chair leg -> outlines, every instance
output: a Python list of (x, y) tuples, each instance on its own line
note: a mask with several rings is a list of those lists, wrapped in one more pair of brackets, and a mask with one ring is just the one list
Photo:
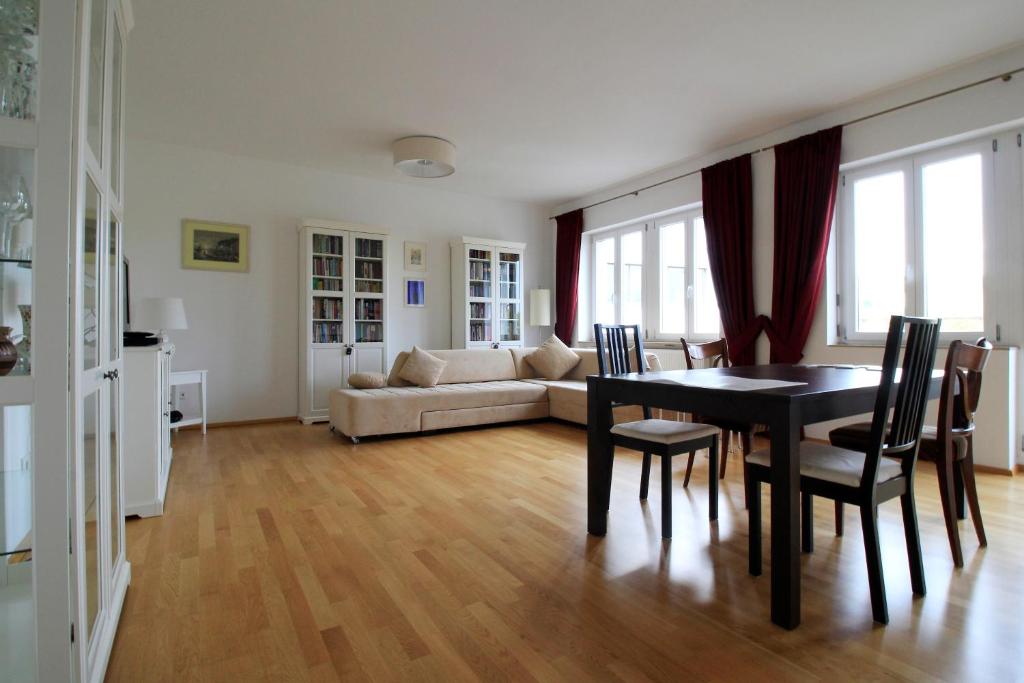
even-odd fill
[[(746, 457), (752, 452), (752, 433), (748, 431), (740, 434), (741, 450), (741, 455), (744, 466), (743, 470), (745, 490), (746, 490), (747, 476)], [(750, 503), (749, 499), (745, 495), (745, 507), (749, 508)]]
[(877, 522), (877, 508), (870, 505), (860, 507), (870, 589), (873, 617), (875, 621), (884, 624), (888, 623), (888, 614)]
[(842, 536), (844, 532), (844, 503), (837, 500), (834, 505), (835, 509), (835, 532), (836, 536)]
[(643, 459), (640, 492), (639, 496), (640, 500), (645, 500), (648, 498), (651, 463), (652, 455), (649, 453), (643, 453)]
[(719, 451), (720, 453), (720, 461), (719, 478), (724, 479), (726, 475), (729, 451), (729, 447), (731, 440), (731, 432), (723, 430), (721, 434), (722, 442), (722, 446)]
[(914, 494), (911, 487), (900, 499), (910, 568), (912, 588), (915, 595), (925, 595), (926, 589), (922, 554)]
[(754, 576), (760, 576), (762, 572), (761, 487), (761, 483), (753, 477), (748, 477), (746, 487), (746, 498), (748, 502), (748, 553), (749, 573)]
[(814, 548), (813, 535), (813, 497), (809, 494), (805, 493), (801, 493), (801, 522), (802, 550), (806, 553), (812, 553)]
[(688, 486), (693, 466), (696, 453), (695, 451), (691, 451), (688, 456), (688, 460), (683, 483), (684, 488)]
[(953, 472), (953, 479), (956, 508), (956, 515), (958, 520), (964, 520), (967, 518), (965, 500), (965, 488), (963, 478), (962, 470), (954, 461)]
[(936, 464), (940, 490), (940, 496), (948, 538), (955, 567), (963, 567), (964, 563), (955, 510), (955, 495), (953, 481), (953, 464), (949, 454), (945, 454)]
[(969, 439), (967, 451), (964, 459), (960, 461), (965, 489), (972, 519), (980, 546), (987, 546), (987, 540), (984, 528), (975, 478), (973, 455), (973, 439)]
[(710, 476), (709, 479), (709, 518), (712, 522), (718, 519), (718, 480), (713, 474), (719, 469), (717, 468), (720, 450), (719, 436), (713, 436), (711, 445), (709, 449), (710, 466), (709, 471)]
[(671, 477), (671, 469), (672, 457), (667, 455), (661, 455), (662, 483), (662, 499), (661, 503), (662, 507), (662, 537), (669, 540), (672, 536), (672, 500)]

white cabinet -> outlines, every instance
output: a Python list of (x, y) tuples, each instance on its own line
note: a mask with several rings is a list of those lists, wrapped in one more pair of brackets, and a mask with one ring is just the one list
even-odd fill
[(299, 289), (300, 330), (299, 417), (305, 424), (328, 419), (330, 391), (347, 386), (348, 375), (357, 372), (385, 372), (387, 336), (388, 248), (387, 235), (383, 230), (368, 226), (308, 219), (299, 228)]
[(166, 343), (157, 346), (124, 348), (125, 376), (123, 382), (125, 394), (124, 451), (124, 486), (125, 514), (146, 517), (163, 514), (168, 478), (173, 454), (170, 441), (170, 414), (172, 399), (170, 380), (171, 361), (174, 349), (172, 344)]
[(507, 348), (523, 346), (523, 276), (525, 244), (470, 237), (463, 237), (451, 243), (452, 338), (452, 348)]

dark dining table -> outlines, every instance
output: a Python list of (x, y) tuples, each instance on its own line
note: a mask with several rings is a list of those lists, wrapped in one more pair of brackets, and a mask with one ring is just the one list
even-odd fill
[[(798, 451), (802, 426), (868, 413), (873, 410), (881, 373), (875, 368), (775, 364), (771, 365), (636, 373), (587, 377), (588, 415), (588, 533), (599, 536), (606, 535), (614, 450), (611, 439), (612, 404), (641, 405), (768, 426), (771, 445), (771, 618), (774, 623), (790, 630), (800, 625), (801, 611), (799, 469)], [(765, 388), (745, 387), (740, 378), (799, 383), (794, 385)], [(930, 398), (937, 398), (943, 372), (936, 370), (931, 381)]]

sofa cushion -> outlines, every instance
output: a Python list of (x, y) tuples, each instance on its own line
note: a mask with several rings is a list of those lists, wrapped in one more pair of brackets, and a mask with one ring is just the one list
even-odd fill
[(411, 386), (411, 384), (400, 377), (401, 371), (409, 355), (408, 351), (400, 351), (397, 355), (387, 377), (386, 386)]
[(555, 336), (551, 335), (537, 350), (526, 356), (526, 360), (534, 369), (539, 376), (551, 380), (559, 380), (580, 363), (580, 357)]
[(365, 389), (380, 388), (386, 385), (386, 377), (382, 373), (368, 372), (358, 372), (350, 375), (348, 379), (350, 386), (356, 389)]
[(414, 346), (407, 358), (399, 374), (402, 379), (406, 381), (421, 387), (431, 387), (436, 385), (445, 367), (447, 362)]
[[(447, 384), (509, 380), (517, 379), (516, 364), (509, 349), (455, 349), (453, 350), (430, 350), (426, 352), (447, 363), (436, 384)], [(388, 378), (388, 386), (412, 386), (401, 378), (401, 371), (409, 356), (409, 352), (400, 352), (397, 356)]]
[(363, 390), (345, 389), (332, 391), (330, 412), (332, 424), (348, 436), (360, 436), (420, 431), (422, 427), (421, 415), (427, 412), (514, 405), (546, 401), (547, 388), (538, 384), (513, 380), (499, 381), (439, 385), (432, 387), (390, 387)]

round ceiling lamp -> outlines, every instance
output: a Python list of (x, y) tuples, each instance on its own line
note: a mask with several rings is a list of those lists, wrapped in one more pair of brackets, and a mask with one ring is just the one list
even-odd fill
[(393, 144), (394, 165), (403, 173), (409, 176), (421, 178), (434, 178), (447, 176), (453, 174), (455, 169), (455, 148), (452, 143), (441, 138), (430, 136), (410, 136), (396, 140)]

